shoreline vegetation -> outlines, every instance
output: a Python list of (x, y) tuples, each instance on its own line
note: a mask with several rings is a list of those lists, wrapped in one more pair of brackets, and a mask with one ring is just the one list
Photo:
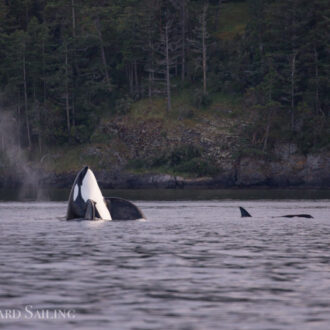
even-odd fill
[(304, 154), (295, 143), (277, 140), (272, 149), (263, 152), (246, 144), (242, 131), (249, 123), (250, 119), (246, 114), (242, 114), (243, 104), (231, 101), (224, 96), (219, 96), (210, 108), (200, 110), (192, 107), (189, 118), (180, 118), (181, 109), (179, 101), (176, 108), (176, 101), (171, 116), (160, 115), (158, 111), (159, 104), (165, 103), (163, 99), (155, 99), (153, 104), (148, 105), (149, 101), (136, 102), (129, 113), (104, 117), (94, 131), (90, 142), (78, 145), (55, 146), (41, 153), (36, 149), (32, 152), (15, 146), (8, 157), (4, 157), (0, 169), (1, 186), (39, 185), (47, 187), (70, 187), (77, 172), (86, 164), (92, 168), (102, 186), (108, 189), (170, 188), (177, 189), (251, 187), (259, 187), (330, 188), (330, 152), (325, 148)]
[[(330, 200), (330, 188), (303, 188), (291, 187), (287, 188), (263, 187), (257, 187), (241, 188), (237, 187), (229, 188), (217, 188), (207, 189), (202, 187), (191, 189), (171, 189), (151, 188), (129, 189), (104, 189), (101, 187), (103, 195), (107, 197), (109, 196), (122, 198), (134, 201), (222, 201), (229, 200), (233, 201), (238, 200), (250, 201), (263, 200)], [(0, 202), (11, 201), (16, 201), (23, 202), (27, 201), (54, 202), (67, 202), (70, 194), (70, 188), (38, 187), (26, 190), (19, 187), (14, 188), (0, 188)]]
[(0, 187), (36, 186), (53, 187), (70, 187), (76, 173), (86, 164), (93, 169), (101, 186), (108, 189), (129, 188), (163, 188), (184, 189), (256, 187), (330, 188), (330, 73), (329, 69), (330, 11), (327, 1), (281, 0), (208, 0), (126, 0), (98, 3), (91, 1), (22, 1), (3, 1), (0, 6)]

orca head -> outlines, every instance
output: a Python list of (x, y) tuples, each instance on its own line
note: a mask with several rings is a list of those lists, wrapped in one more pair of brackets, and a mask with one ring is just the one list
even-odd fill
[(84, 218), (85, 216), (89, 200), (95, 203), (96, 216), (104, 220), (111, 220), (111, 216), (104, 199), (95, 177), (94, 174), (88, 166), (85, 166), (77, 175), (75, 179), (70, 193), (68, 205), (67, 218), (68, 220), (76, 218)]

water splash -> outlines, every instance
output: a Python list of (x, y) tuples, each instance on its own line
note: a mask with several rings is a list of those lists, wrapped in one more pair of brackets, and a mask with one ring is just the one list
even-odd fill
[(19, 134), (20, 130), (19, 124), (16, 119), (13, 113), (8, 111), (1, 110), (0, 115), (0, 133), (1, 149), (0, 166), (5, 175), (8, 177), (7, 183), (14, 185), (19, 185), (20, 188), (19, 195), (20, 200), (39, 200), (44, 199), (45, 193), (40, 184), (40, 171), (33, 163), (29, 162), (26, 151), (21, 147)]

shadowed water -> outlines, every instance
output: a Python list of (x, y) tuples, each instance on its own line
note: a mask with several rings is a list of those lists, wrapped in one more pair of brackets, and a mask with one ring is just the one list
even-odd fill
[[(0, 311), (8, 308), (24, 310), (26, 305), (42, 309), (75, 309), (74, 318), (49, 320), (23, 318), (8, 320), (0, 319), (0, 328), (71, 329), (238, 329), (329, 329), (330, 319), (330, 235), (329, 200), (283, 201), (141, 201), (137, 203), (148, 217), (148, 221), (114, 222), (67, 222), (60, 219), (65, 215), (66, 202), (0, 202)], [(274, 216), (291, 213), (311, 213), (315, 219), (298, 219), (270, 218)], [(244, 206), (254, 217), (241, 219), (237, 206)]]

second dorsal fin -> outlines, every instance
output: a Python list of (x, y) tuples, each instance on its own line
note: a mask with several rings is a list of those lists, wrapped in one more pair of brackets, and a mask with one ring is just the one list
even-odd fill
[(252, 217), (247, 211), (247, 210), (242, 207), (239, 207), (241, 213), (241, 217)]

